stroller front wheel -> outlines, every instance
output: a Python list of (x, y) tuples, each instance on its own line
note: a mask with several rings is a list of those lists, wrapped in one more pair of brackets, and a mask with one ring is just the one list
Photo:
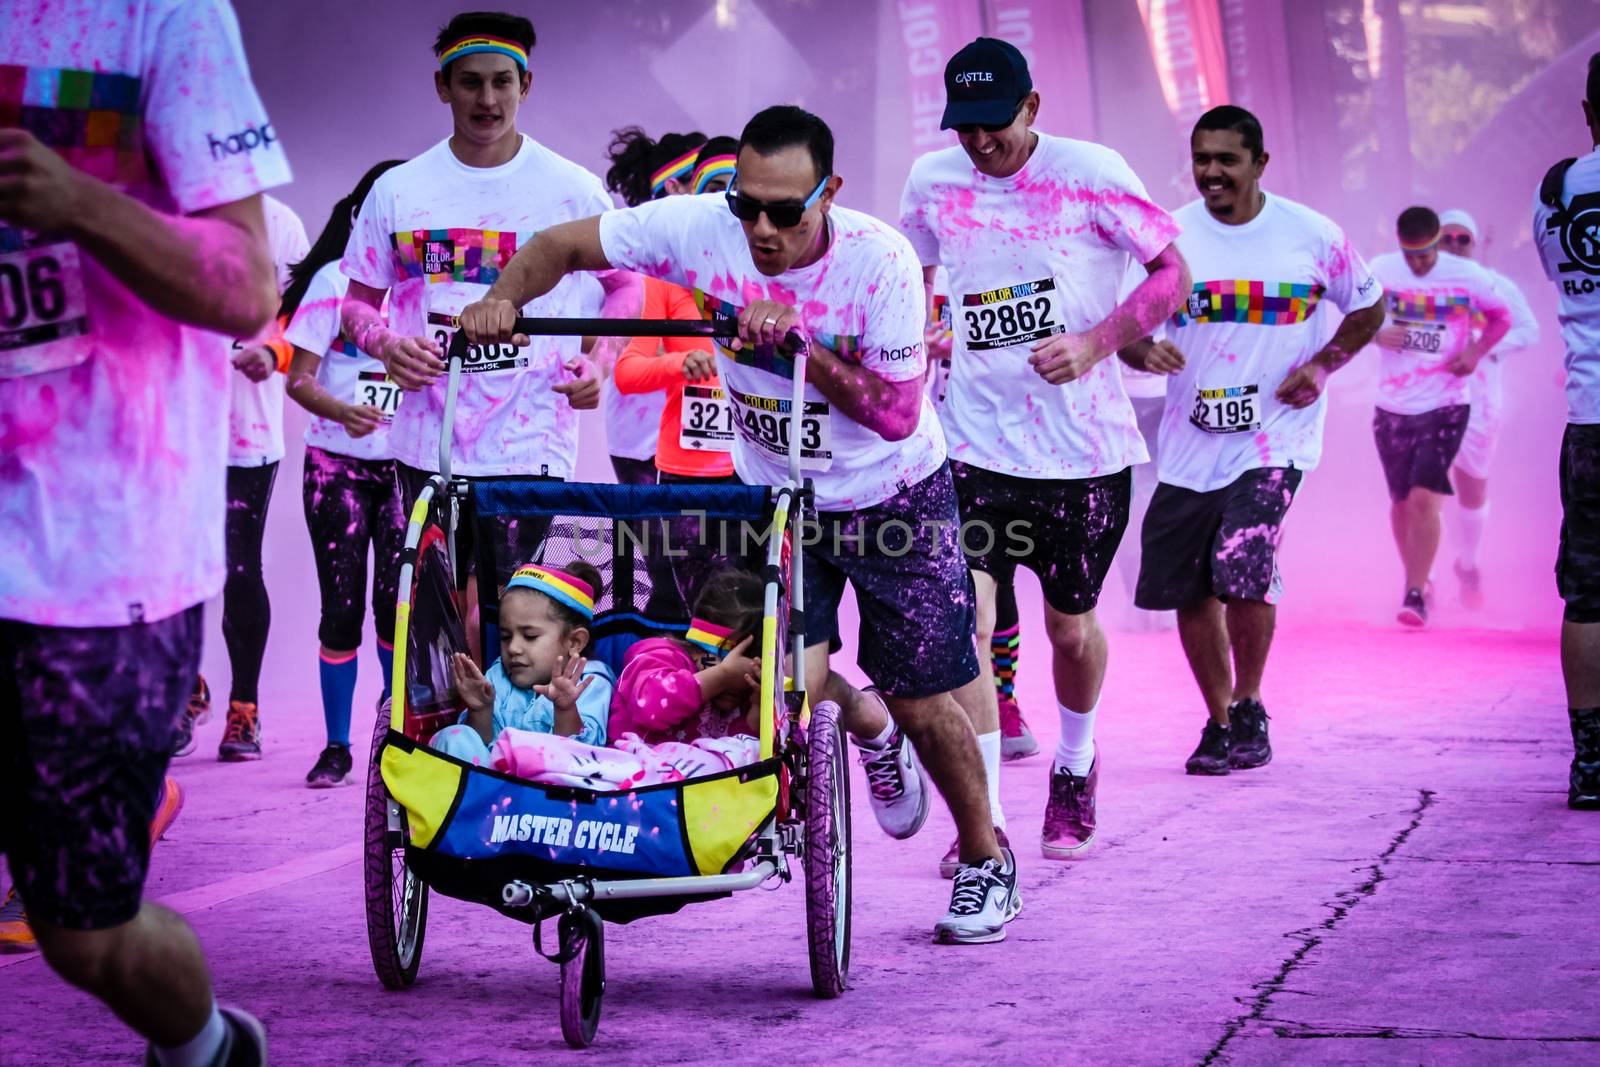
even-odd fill
[(852, 891), (849, 780), (844, 733), (839, 722), (840, 707), (832, 702), (823, 702), (813, 709), (807, 739), (807, 761), (805, 787), (805, 837), (804, 854), (809, 957), (814, 994), (822, 999), (837, 998), (847, 985), (850, 952)]
[(382, 778), (380, 760), (389, 725), (389, 706), (386, 701), (380, 710), (374, 734), (368, 770), (365, 819), (363, 875), (369, 947), (375, 970), (385, 988), (398, 990), (412, 985), (418, 972), (426, 927), (429, 889), (405, 861), (404, 813), (399, 842), (392, 839), (388, 826), (388, 810), (390, 798)]
[(593, 1042), (599, 1024), (605, 984), (603, 923), (598, 914), (588, 908), (563, 915), (559, 921), (561, 970), (560, 983), (560, 1020), (564, 1039), (572, 1048), (586, 1048)]

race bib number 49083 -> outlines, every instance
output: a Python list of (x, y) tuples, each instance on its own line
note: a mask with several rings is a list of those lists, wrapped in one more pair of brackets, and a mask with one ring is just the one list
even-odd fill
[(962, 332), (967, 351), (1000, 349), (1030, 342), (1065, 331), (1059, 305), (1059, 292), (1053, 277), (1011, 285), (979, 293), (964, 294), (961, 299)]
[(1253, 384), (1244, 386), (1204, 389), (1197, 389), (1195, 402), (1190, 419), (1192, 425), (1205, 432), (1215, 434), (1228, 434), (1259, 430), (1261, 425), (1258, 386)]
[(71, 242), (26, 245), (19, 250), (0, 253), (0, 377), (17, 377), (60, 369), (85, 362), (92, 350), (79, 249)]
[[(462, 366), (463, 373), (474, 373), (510, 370), (529, 365), (529, 356), (516, 346), (508, 342), (469, 345)], [(428, 326), (433, 338), (447, 354), (451, 340), (458, 328), (456, 315), (430, 311), (427, 316)]]
[[(791, 401), (786, 398), (773, 398), (728, 389), (736, 426), (747, 441), (773, 461), (787, 463), (791, 442)], [(800, 465), (802, 469), (820, 471), (830, 469), (832, 461), (829, 405), (824, 401), (805, 401), (800, 420)]]
[(679, 446), (687, 451), (731, 452), (735, 432), (733, 412), (722, 389), (690, 384), (684, 387), (680, 413)]

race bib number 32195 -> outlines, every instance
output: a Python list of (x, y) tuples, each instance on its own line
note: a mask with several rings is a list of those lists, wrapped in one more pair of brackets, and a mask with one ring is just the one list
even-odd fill
[(19, 250), (0, 253), (0, 377), (16, 377), (60, 369), (84, 362), (92, 351), (79, 248), (69, 241), (50, 244), (26, 245)]
[(1204, 432), (1215, 434), (1228, 434), (1260, 430), (1260, 400), (1256, 384), (1234, 387), (1198, 389), (1190, 420), (1193, 425)]
[(1000, 349), (1030, 342), (1065, 331), (1059, 306), (1059, 292), (1053, 277), (1011, 285), (983, 292), (964, 294), (961, 299), (961, 329), (967, 351)]

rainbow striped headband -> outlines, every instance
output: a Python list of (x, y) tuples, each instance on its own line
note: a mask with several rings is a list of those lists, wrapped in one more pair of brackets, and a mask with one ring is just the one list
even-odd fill
[(696, 194), (702, 193), (710, 182), (723, 175), (727, 175), (731, 184), (736, 162), (736, 155), (725, 154), (709, 157), (700, 161), (694, 171), (693, 190)]
[(533, 565), (525, 565), (517, 568), (505, 589), (524, 588), (539, 592), (578, 612), (588, 620), (593, 621), (595, 605), (594, 589), (586, 582), (561, 570)]
[(494, 53), (512, 57), (522, 71), (526, 71), (528, 67), (528, 55), (526, 50), (517, 43), (503, 38), (481, 35), (472, 35), (457, 41), (442, 52), (439, 57), (440, 69), (444, 70), (451, 61), (468, 55), (482, 53)]
[(1440, 236), (1437, 232), (1432, 238), (1425, 242), (1417, 243), (1407, 243), (1403, 238), (1399, 241), (1402, 251), (1413, 254), (1427, 252), (1439, 244)]
[(730, 650), (727, 643), (733, 632), (730, 628), (724, 627), (696, 617), (691, 619), (689, 628), (684, 637), (687, 641), (721, 658), (725, 658)]
[(677, 159), (670, 162), (659, 169), (652, 175), (651, 184), (653, 194), (659, 197), (665, 189), (666, 182), (671, 179), (680, 179), (692, 172), (699, 153), (698, 146)]

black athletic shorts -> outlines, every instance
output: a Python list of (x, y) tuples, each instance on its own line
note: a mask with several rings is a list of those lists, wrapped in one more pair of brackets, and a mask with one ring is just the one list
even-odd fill
[(1564, 619), (1575, 623), (1600, 624), (1600, 425), (1569, 424), (1564, 434), (1560, 464), (1560, 492), (1563, 514), (1556, 570), (1558, 589), (1565, 603)]
[(955, 461), (952, 466), (961, 515), (963, 547), (969, 568), (987, 573), (1002, 583), (1010, 579), (1018, 565), (1026, 566), (1038, 576), (1046, 603), (1062, 614), (1082, 614), (1094, 609), (1128, 522), (1132, 485), (1132, 468), (1094, 478), (1049, 480), (1014, 477)]
[[(550, 518), (526, 519), (494, 517), (473, 523), (461, 522), (456, 538), (457, 557), (464, 572), (457, 578), (464, 584), (465, 576), (475, 564), (478, 537), (488, 537), (493, 545), (497, 585), (503, 587), (520, 564), (533, 560), (549, 529)], [(394, 464), (406, 519), (409, 524), (411, 510), (432, 474), (396, 460)], [(529, 475), (500, 478), (466, 478), (469, 483), (498, 481), (519, 482), (561, 480), (550, 476)]]
[(1135, 606), (1149, 611), (1186, 608), (1214, 596), (1224, 600), (1234, 598), (1275, 604), (1281, 596), (1281, 579), (1277, 563), (1283, 521), (1304, 473), (1298, 469), (1276, 467), (1250, 470), (1222, 489), (1200, 492), (1164, 483), (1158, 484), (1146, 514), (1142, 532), (1141, 566), (1135, 596)]
[(150, 855), (149, 828), (158, 806), (176, 738), (176, 725), (198, 676), (202, 634), (202, 608), (198, 605), (161, 621), (117, 627), (63, 628), (0, 620), (0, 846), (30, 918), (77, 931), (107, 929), (133, 920), (140, 908)]
[(858, 665), (884, 696), (916, 698), (952, 691), (972, 681), (980, 673), (975, 651), (975, 601), (971, 580), (959, 546), (956, 500), (948, 464), (887, 500), (855, 512), (818, 512), (815, 528), (802, 531), (806, 644), (810, 647), (827, 642), (831, 652), (839, 649), (838, 610), (847, 579), (854, 589), (859, 610)]
[(1469, 421), (1470, 409), (1469, 405), (1454, 405), (1415, 415), (1402, 415), (1376, 408), (1373, 426), (1377, 447), (1392, 501), (1404, 501), (1412, 489), (1418, 487), (1445, 495), (1453, 495), (1449, 473), (1463, 442)]

